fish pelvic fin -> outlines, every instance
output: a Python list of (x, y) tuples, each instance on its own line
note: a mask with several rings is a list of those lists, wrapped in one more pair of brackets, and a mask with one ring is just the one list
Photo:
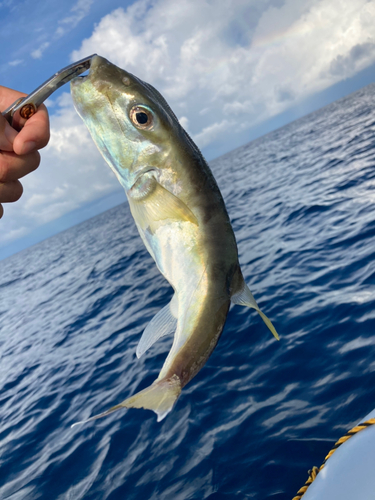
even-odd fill
[(112, 407), (106, 411), (81, 422), (74, 423), (71, 427), (98, 419), (106, 416), (113, 412), (123, 408), (139, 408), (150, 409), (156, 413), (158, 422), (163, 420), (173, 408), (181, 392), (181, 383), (179, 378), (176, 374), (167, 379), (157, 380), (150, 386), (144, 389), (133, 396), (125, 400), (121, 403)]
[(261, 311), (250, 290), (243, 280), (243, 285), (241, 289), (232, 295), (231, 299), (232, 303), (237, 305), (246, 306), (255, 309), (259, 314), (271, 332), (277, 340), (280, 340), (279, 336), (275, 328), (269, 318)]

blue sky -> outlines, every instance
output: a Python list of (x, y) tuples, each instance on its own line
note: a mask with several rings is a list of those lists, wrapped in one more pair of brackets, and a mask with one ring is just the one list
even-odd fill
[[(0, 84), (29, 93), (66, 64), (96, 52), (152, 84), (164, 95), (180, 120), (209, 160), (366, 85), (375, 80), (375, 1), (359, 0), (150, 0), (123, 1), (63, 0), (59, 2), (0, 0), (0, 18), (2, 22), (0, 33)], [(100, 156), (72, 106), (68, 86), (51, 97), (47, 104), (51, 115), (51, 142), (42, 153), (42, 164), (38, 170), (24, 179), (24, 195), (18, 203), (6, 205), (4, 217), (0, 221), (0, 259), (7, 256), (125, 200), (125, 196), (114, 177)]]

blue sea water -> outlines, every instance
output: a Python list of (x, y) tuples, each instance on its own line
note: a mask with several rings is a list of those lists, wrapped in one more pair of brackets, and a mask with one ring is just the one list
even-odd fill
[(135, 348), (148, 321), (170, 300), (171, 290), (141, 243), (126, 203), (0, 262), (0, 499), (173, 500), (291, 499), (307, 477), (307, 469), (320, 464), (337, 438), (375, 407), (375, 84), (215, 160), (211, 165), (225, 199), (237, 238), (242, 270), (260, 306), (275, 324), (282, 339), (277, 343), (256, 313), (236, 305), (231, 309), (219, 344), (203, 369), (184, 390), (173, 412), (159, 424), (150, 410), (124, 410), (97, 421), (71, 429), (70, 424), (105, 410), (150, 384), (156, 378), (171, 344), (171, 338), (162, 339), (138, 361)]

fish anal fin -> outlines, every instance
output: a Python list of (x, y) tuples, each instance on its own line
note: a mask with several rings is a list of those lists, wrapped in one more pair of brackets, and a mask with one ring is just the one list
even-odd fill
[(197, 218), (190, 209), (184, 202), (161, 185), (150, 173), (146, 173), (142, 177), (143, 184), (139, 180), (127, 193), (132, 214), (135, 220), (143, 230), (149, 227), (151, 231), (155, 231), (159, 227), (160, 223), (167, 221), (176, 222), (190, 222), (198, 226)]
[(104, 412), (94, 416), (84, 421), (78, 422), (72, 425), (71, 427), (101, 418), (106, 416), (113, 412), (123, 408), (141, 408), (153, 410), (157, 415), (157, 421), (159, 422), (164, 419), (173, 408), (181, 392), (181, 383), (179, 377), (174, 375), (167, 379), (157, 380), (151, 385), (128, 399)]
[(259, 309), (257, 310), (264, 322), (267, 326), (276, 339), (276, 340), (280, 340), (280, 338), (277, 332), (270, 319)]
[(253, 308), (259, 311), (259, 307), (257, 303), (254, 298), (252, 293), (244, 281), (243, 284), (240, 290), (233, 294), (231, 298), (232, 303)]
[(166, 335), (174, 333), (177, 326), (177, 315), (178, 309), (177, 296), (174, 295), (170, 303), (158, 312), (146, 327), (138, 344), (136, 351), (137, 358), (140, 358), (157, 340)]
[(246, 306), (255, 309), (259, 314), (271, 332), (277, 340), (280, 340), (279, 336), (275, 328), (270, 320), (260, 309), (257, 303), (254, 298), (252, 293), (244, 281), (241, 289), (232, 295), (231, 299), (232, 303), (237, 305)]

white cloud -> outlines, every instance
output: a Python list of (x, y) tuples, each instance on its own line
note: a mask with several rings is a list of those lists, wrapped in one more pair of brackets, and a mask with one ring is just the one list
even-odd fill
[(42, 57), (43, 53), (50, 45), (50, 43), (48, 42), (43, 42), (39, 47), (39, 48), (31, 52), (31, 56), (35, 59), (39, 59)]
[[(201, 148), (228, 144), (228, 150), (236, 134), (289, 108), (307, 97), (353, 75), (375, 62), (375, 3), (364, 0), (286, 0), (282, 3), (276, 0), (173, 0), (138, 0), (125, 11), (121, 7), (102, 18), (91, 34), (70, 57), (75, 61), (96, 52), (155, 86), (168, 100), (180, 120)], [(42, 153), (42, 165), (36, 172), (24, 179), (24, 195), (18, 203), (6, 205), (4, 217), (1, 222), (0, 245), (24, 233), (25, 228), (32, 228), (54, 219), (116, 189), (117, 181), (98, 153), (85, 127), (73, 109), (69, 95), (53, 102), (51, 142)], [(65, 18), (61, 19), (54, 39), (76, 26), (90, 10), (92, 0), (79, 0)], [(39, 38), (40, 47), (33, 51), (33, 57), (40, 58), (50, 43)]]
[(24, 236), (30, 232), (30, 228), (25, 226), (20, 226), (22, 227), (18, 227), (15, 229), (11, 229), (7, 232), (3, 232), (1, 236), (1, 242), (8, 243), (12, 241), (20, 238)]
[(8, 64), (11, 66), (18, 66), (18, 65), (23, 63), (25, 61), (21, 59), (15, 59), (17, 60), (10, 61)]
[(78, 0), (76, 4), (71, 8), (69, 17), (67, 16), (59, 21), (59, 26), (56, 31), (56, 35), (59, 37), (63, 35), (68, 31), (76, 27), (81, 20), (88, 15), (93, 2), (93, 0)]
[(187, 131), (188, 131), (189, 121), (187, 117), (185, 116), (181, 116), (179, 119), (179, 121), (182, 127)]
[(224, 119), (220, 122), (216, 122), (209, 126), (205, 128), (193, 137), (194, 141), (202, 148), (214, 141), (220, 134), (231, 128), (236, 125), (234, 121), (229, 121)]
[(364, 0), (287, 0), (283, 3), (263, 2), (261, 11), (259, 2), (246, 0), (182, 0), (177, 3), (173, 0), (139, 0), (125, 11), (121, 7), (103, 18), (88, 39), (84, 40), (79, 50), (73, 52), (72, 61), (96, 52), (152, 84), (162, 92), (178, 115), (183, 115), (200, 147), (205, 146), (253, 125), (286, 110), (306, 97), (356, 73), (375, 62), (375, 3)]
[(37, 46), (37, 48), (31, 51), (31, 57), (35, 59), (41, 59), (43, 56), (45, 51), (57, 40), (66, 35), (78, 25), (84, 18), (88, 16), (94, 0), (78, 0), (70, 9), (68, 15), (57, 21), (56, 19), (51, 23), (46, 20), (47, 25), (43, 29), (39, 28), (34, 29), (34, 33), (41, 33), (37, 37), (33, 37), (33, 46)]

